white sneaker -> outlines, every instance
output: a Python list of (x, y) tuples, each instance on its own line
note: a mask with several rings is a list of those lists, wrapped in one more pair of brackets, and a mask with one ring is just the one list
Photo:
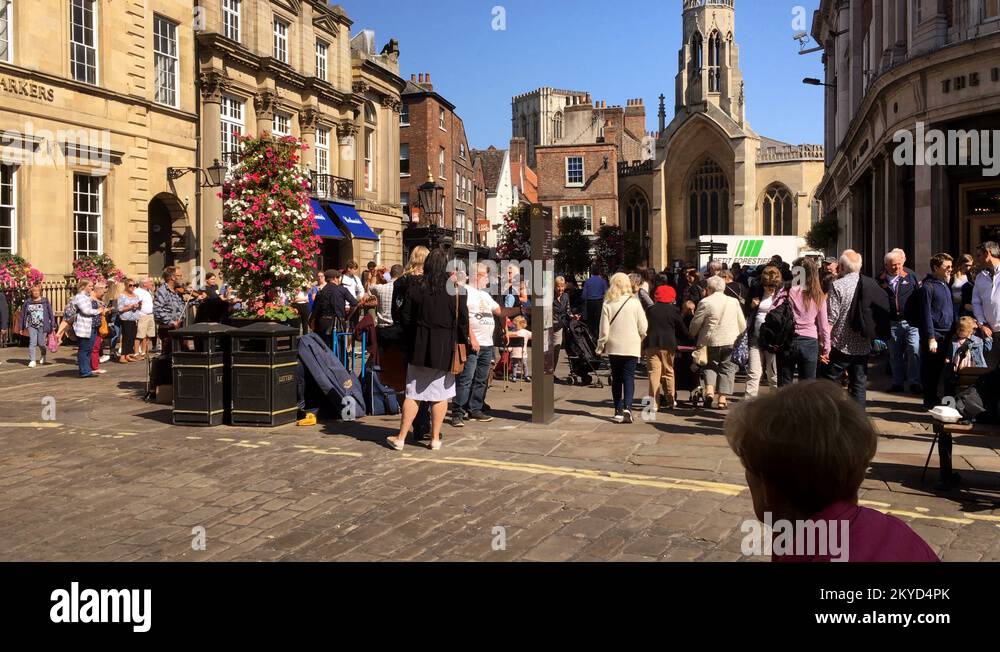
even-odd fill
[(630, 410), (625, 410), (623, 414), (623, 422), (626, 424), (633, 424), (633, 418), (632, 414)]
[(29, 362), (28, 367), (31, 368), (35, 368), (36, 366), (36, 362), (33, 360)]
[(38, 362), (38, 363), (40, 366), (45, 364), (46, 362), (45, 358), (43, 356)]
[(105, 363), (111, 360), (110, 355), (104, 355), (99, 358), (99, 362), (101, 363)]
[(620, 424), (624, 423), (624, 419), (625, 419), (623, 414), (617, 414), (611, 419), (615, 423)]
[(103, 374), (107, 373), (107, 371), (103, 369), (93, 370), (94, 375), (95, 374)]

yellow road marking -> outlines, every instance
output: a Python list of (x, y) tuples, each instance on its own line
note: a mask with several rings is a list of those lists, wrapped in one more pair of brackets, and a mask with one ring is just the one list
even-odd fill
[(232, 443), (236, 442), (236, 440), (231, 438), (217, 438), (216, 441), (223, 442)]
[(363, 457), (363, 454), (359, 453), (350, 452), (332, 451), (334, 450), (327, 451), (315, 449), (305, 449), (297, 451), (301, 453), (311, 453), (319, 455), (332, 456), (359, 457)]
[(189, 440), (201, 440), (202, 438), (203, 437), (193, 436), (187, 436), (186, 439)]
[(5, 422), (0, 424), (0, 427), (5, 428), (58, 428), (62, 427), (62, 424), (54, 422), (36, 422), (14, 423)]
[(622, 484), (667, 489), (674, 489), (695, 492), (709, 492), (735, 497), (748, 489), (745, 487), (732, 484), (623, 473), (576, 469), (568, 467), (556, 467), (543, 465), (462, 458), (418, 458), (408, 454), (403, 455), (410, 461), (497, 469), (541, 475), (554, 475)]

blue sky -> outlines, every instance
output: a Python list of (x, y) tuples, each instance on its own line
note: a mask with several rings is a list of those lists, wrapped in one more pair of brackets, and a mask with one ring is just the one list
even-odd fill
[[(510, 97), (543, 86), (591, 92), (594, 99), (622, 105), (630, 98), (643, 98), (647, 107), (648, 130), (655, 130), (658, 95), (666, 95), (668, 123), (673, 114), (674, 83), (681, 38), (681, 0), (622, 0), (610, 3), (593, 0), (435, 0), (420, 2), (393, 0), (339, 0), (355, 23), (352, 32), (374, 28), (378, 50), (392, 37), (400, 41), (402, 75), (408, 79), (411, 73), (430, 72), (435, 90), (454, 103), (464, 122), (472, 148), (506, 147), (511, 134)], [(822, 77), (821, 52), (800, 57), (793, 36), (793, 8), (805, 6), (810, 20), (819, 0), (737, 0), (737, 35), (746, 85), (748, 120), (756, 133), (792, 143), (822, 143), (823, 88), (802, 85), (803, 77)], [(500, 5), (506, 9), (506, 30), (494, 31), (493, 7)]]

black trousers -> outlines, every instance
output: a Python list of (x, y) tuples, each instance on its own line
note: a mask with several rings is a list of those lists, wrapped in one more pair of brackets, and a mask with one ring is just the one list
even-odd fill
[(603, 308), (603, 300), (588, 300), (586, 303), (586, 321), (588, 329), (596, 342), (599, 337), (600, 321)]
[(940, 398), (938, 390), (939, 385), (946, 361), (945, 349), (947, 345), (946, 338), (937, 338), (938, 344), (937, 353), (931, 353), (927, 341), (922, 338), (921, 345), (921, 354), (920, 367), (924, 406), (929, 409), (939, 404)]
[(135, 344), (138, 327), (138, 321), (121, 320), (122, 335), (122, 356), (135, 355)]

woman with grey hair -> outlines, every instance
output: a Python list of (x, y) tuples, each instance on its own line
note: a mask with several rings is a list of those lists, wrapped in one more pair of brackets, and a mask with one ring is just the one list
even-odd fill
[(733, 392), (737, 368), (731, 359), (735, 342), (742, 334), (746, 328), (746, 320), (739, 302), (734, 298), (726, 294), (726, 281), (717, 275), (707, 279), (707, 295), (698, 305), (694, 316), (689, 327), (690, 337), (697, 338), (697, 347), (706, 347), (708, 363), (703, 370), (703, 380), (705, 387), (705, 402), (707, 407), (725, 408), (728, 404), (728, 398)]

